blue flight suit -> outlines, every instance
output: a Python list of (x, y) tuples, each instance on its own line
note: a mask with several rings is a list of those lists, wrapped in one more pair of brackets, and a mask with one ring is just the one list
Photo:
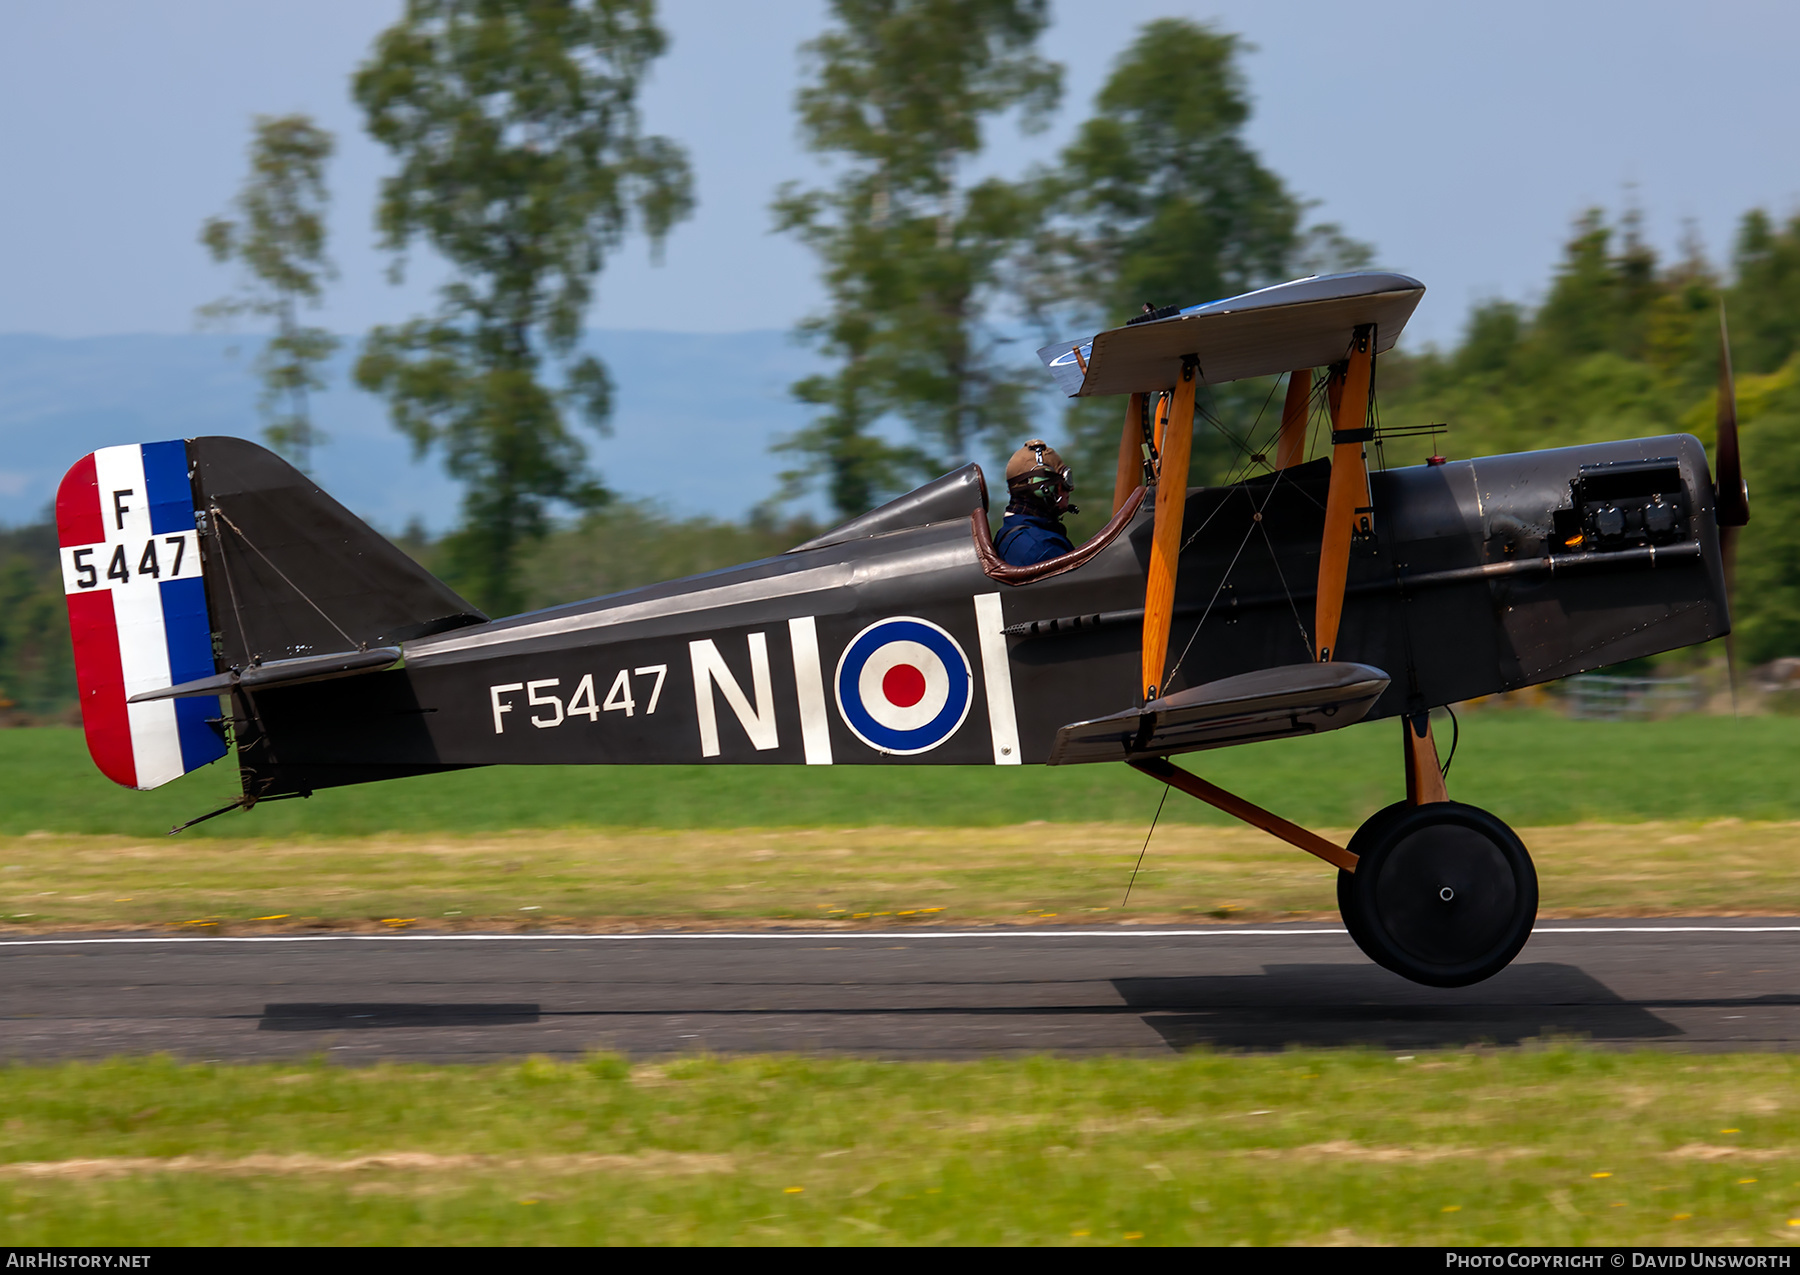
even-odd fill
[(1021, 566), (1039, 563), (1072, 551), (1073, 546), (1060, 520), (1010, 507), (1005, 514), (1002, 528), (994, 542), (996, 553), (1009, 565)]

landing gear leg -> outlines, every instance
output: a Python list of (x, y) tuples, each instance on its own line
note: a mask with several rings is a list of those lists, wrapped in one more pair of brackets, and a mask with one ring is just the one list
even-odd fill
[(1538, 903), (1537, 875), (1525, 846), (1510, 828), (1490, 812), (1448, 800), (1425, 714), (1403, 719), (1409, 799), (1378, 812), (1359, 829), (1348, 848), (1357, 857), (1355, 871), (1339, 871), (1339, 908), (1354, 942), (1377, 963), (1414, 982), (1449, 988), (1476, 983), (1502, 970), (1517, 954), (1531, 934)]
[(1412, 981), (1434, 986), (1463, 986), (1499, 973), (1517, 954), (1531, 934), (1538, 903), (1537, 878), (1527, 850), (1510, 828), (1486, 811), (1448, 799), (1426, 715), (1403, 719), (1409, 800), (1378, 811), (1344, 848), (1158, 757), (1129, 760), (1132, 767), (1267, 832), (1337, 867), (1339, 908), (1353, 941), (1375, 962)]

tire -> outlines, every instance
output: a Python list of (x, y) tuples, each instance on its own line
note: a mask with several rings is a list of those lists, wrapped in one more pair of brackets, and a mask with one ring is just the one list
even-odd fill
[[(1387, 968), (1383, 950), (1372, 941), (1368, 933), (1368, 924), (1355, 891), (1355, 873), (1340, 869), (1337, 880), (1337, 896), (1340, 915), (1350, 936), (1366, 956)], [(1382, 809), (1365, 821), (1352, 836), (1347, 848), (1361, 860), (1383, 838), (1387, 824), (1413, 809), (1407, 802), (1399, 802)]]
[(1538, 884), (1530, 856), (1516, 834), (1494, 815), (1472, 806), (1446, 801), (1418, 806), (1396, 805), (1377, 813), (1358, 831), (1350, 846), (1360, 856), (1356, 873), (1339, 873), (1340, 910), (1353, 939), (1378, 964), (1412, 981), (1434, 987), (1462, 987), (1491, 977), (1509, 964), (1530, 937), (1538, 906)]

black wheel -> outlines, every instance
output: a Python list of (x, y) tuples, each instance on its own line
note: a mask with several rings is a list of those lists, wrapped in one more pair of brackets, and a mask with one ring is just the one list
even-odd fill
[(1411, 807), (1402, 803), (1377, 813), (1358, 830), (1349, 847), (1360, 856), (1356, 873), (1339, 873), (1339, 907), (1354, 942), (1377, 963), (1414, 982), (1439, 987), (1465, 986), (1493, 976), (1512, 961), (1531, 934), (1539, 899), (1535, 869), (1522, 842), (1505, 823), (1483, 809), (1447, 801)]
[[(1348, 932), (1361, 950), (1379, 965), (1388, 966), (1380, 948), (1369, 939), (1366, 920), (1355, 890), (1355, 874), (1340, 869), (1337, 881), (1337, 897), (1341, 916)], [(1380, 810), (1361, 825), (1351, 839), (1347, 848), (1361, 860), (1382, 838), (1387, 824), (1414, 808), (1404, 801)]]

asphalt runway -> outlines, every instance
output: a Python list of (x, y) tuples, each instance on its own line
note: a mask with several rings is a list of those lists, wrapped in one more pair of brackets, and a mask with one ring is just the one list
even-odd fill
[(1575, 1036), (1610, 1046), (1705, 1050), (1789, 1050), (1800, 1044), (1800, 920), (1545, 921), (1514, 965), (1487, 983), (1455, 991), (1417, 987), (1367, 962), (1339, 927), (1313, 924), (1174, 931), (1051, 931), (613, 936), (428, 936), (172, 939), (88, 935), (0, 941), (0, 1057), (17, 1060), (167, 1053), (191, 1059), (492, 1060), (531, 1054), (572, 1057), (603, 1048), (643, 1057), (696, 1051), (845, 1053), (883, 1057), (962, 1057), (1029, 1052), (1160, 1055), (1200, 1046), (1236, 1050), (1358, 1045), (1404, 1050)]

